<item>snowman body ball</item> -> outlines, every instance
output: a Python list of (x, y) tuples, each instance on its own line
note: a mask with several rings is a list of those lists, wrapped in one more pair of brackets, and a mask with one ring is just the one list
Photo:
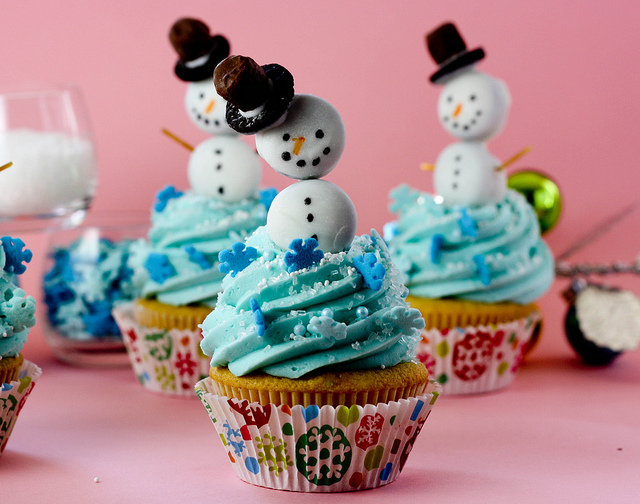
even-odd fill
[(324, 99), (311, 95), (293, 93), (293, 76), (286, 69), (276, 64), (260, 66), (250, 58), (242, 56), (232, 56), (223, 61), (215, 70), (214, 81), (219, 94), (227, 99), (227, 120), (232, 128), (242, 133), (256, 133), (256, 148), (263, 159), (278, 172), (299, 180), (279, 193), (272, 202), (267, 215), (267, 230), (274, 243), (284, 249), (290, 248), (294, 240), (314, 240), (322, 251), (332, 253), (342, 252), (350, 245), (355, 235), (357, 220), (354, 204), (343, 190), (334, 184), (321, 179), (337, 165), (345, 146), (345, 127), (337, 110)]
[(245, 142), (235, 135), (219, 135), (201, 142), (193, 151), (189, 159), (188, 168), (188, 180), (194, 191), (198, 194), (220, 200), (228, 203), (237, 202), (255, 195), (258, 191), (262, 175), (262, 169), (259, 157), (256, 152), (249, 148)]
[(477, 206), (487, 203), (497, 203), (505, 196), (507, 184), (506, 173), (502, 170), (496, 170), (500, 163), (498, 159), (491, 155), (482, 142), (460, 142), (449, 145), (441, 152), (436, 162), (434, 172), (434, 190), (442, 197), (444, 205), (451, 206)]

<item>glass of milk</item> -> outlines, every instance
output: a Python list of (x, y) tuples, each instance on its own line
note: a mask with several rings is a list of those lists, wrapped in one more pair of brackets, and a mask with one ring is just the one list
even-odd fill
[(14, 89), (0, 90), (0, 167), (12, 162), (10, 167), (0, 171), (0, 229), (5, 235), (7, 231), (36, 231), (74, 226), (80, 223), (89, 207), (97, 188), (97, 169), (92, 131), (86, 106), (80, 90), (73, 85), (37, 85), (33, 84)]

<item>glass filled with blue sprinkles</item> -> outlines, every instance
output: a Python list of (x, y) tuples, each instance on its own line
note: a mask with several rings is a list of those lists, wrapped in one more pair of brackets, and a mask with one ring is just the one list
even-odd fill
[(56, 230), (49, 235), (49, 246), (42, 279), (42, 299), (46, 312), (43, 322), (45, 339), (56, 357), (65, 362), (79, 366), (96, 367), (113, 367), (130, 365), (119, 329), (111, 314), (113, 308), (124, 302), (128, 302), (139, 296), (145, 279), (140, 277), (137, 262), (146, 247), (144, 237), (149, 225), (148, 215), (141, 213), (110, 213), (89, 215), (84, 223), (77, 228), (65, 230)]

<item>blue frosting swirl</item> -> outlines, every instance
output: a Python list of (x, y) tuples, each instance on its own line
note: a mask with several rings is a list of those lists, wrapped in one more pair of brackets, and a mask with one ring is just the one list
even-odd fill
[(418, 310), (410, 308), (404, 299), (408, 293), (381, 237), (373, 230), (371, 236), (356, 236), (348, 250), (336, 254), (327, 253), (312, 264), (290, 272), (284, 258), (287, 252), (273, 243), (263, 226), (246, 240), (246, 246), (257, 249), (257, 259), (235, 275), (226, 275), (216, 309), (204, 320), (201, 347), (204, 353), (211, 356), (211, 366), (227, 366), (237, 377), (259, 370), (275, 376), (298, 378), (316, 370), (369, 369), (392, 366), (415, 358), (417, 344), (424, 322)]
[(554, 278), (554, 260), (548, 246), (541, 240), (538, 221), (534, 211), (522, 195), (509, 189), (502, 201), (475, 207), (446, 207), (435, 197), (403, 185), (391, 191), (391, 211), (398, 214), (398, 219), (386, 227), (386, 235), (393, 259), (403, 274), (404, 280), (412, 295), (428, 298), (444, 298), (451, 297), (491, 303), (507, 301), (528, 305), (547, 291)]

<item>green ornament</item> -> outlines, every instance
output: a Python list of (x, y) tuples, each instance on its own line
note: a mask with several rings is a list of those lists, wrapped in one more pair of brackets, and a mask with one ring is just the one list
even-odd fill
[(540, 226), (541, 234), (545, 234), (555, 226), (560, 217), (562, 206), (562, 197), (558, 186), (555, 182), (545, 175), (539, 172), (531, 170), (524, 170), (511, 174), (508, 178), (508, 187), (521, 193), (533, 207), (537, 215)]

